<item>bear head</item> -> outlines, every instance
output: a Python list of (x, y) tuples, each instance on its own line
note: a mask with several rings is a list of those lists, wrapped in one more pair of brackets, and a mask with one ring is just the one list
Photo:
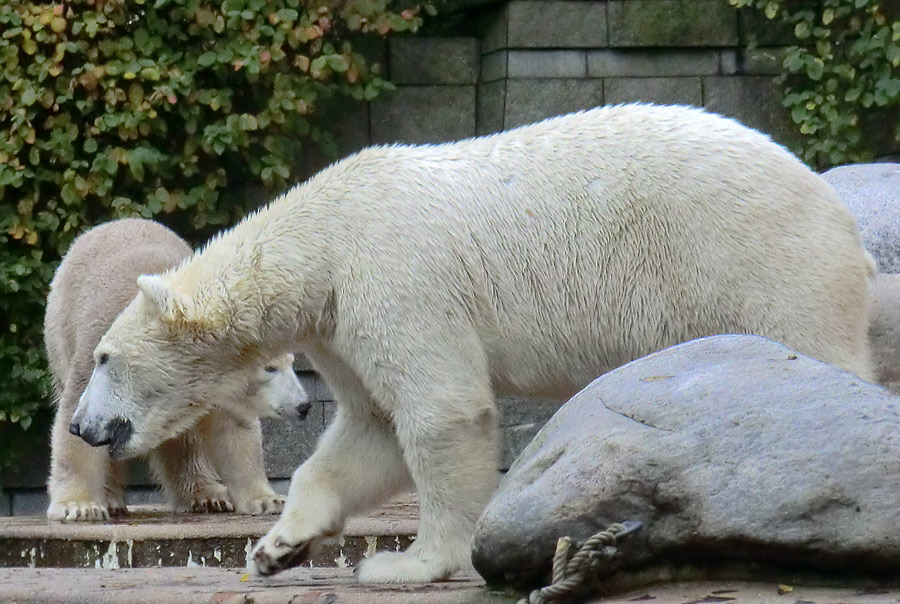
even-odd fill
[(249, 421), (285, 408), (300, 409), (310, 404), (310, 398), (298, 381), (291, 366), (294, 355), (285, 354), (267, 357), (257, 346), (240, 344), (233, 336), (234, 316), (210, 313), (208, 300), (179, 293), (165, 275), (145, 275), (138, 278), (139, 293), (115, 320), (94, 351), (95, 366), (72, 419), (70, 430), (94, 446), (109, 445), (111, 458), (128, 458), (145, 454), (163, 442), (185, 431), (211, 409), (219, 409), (243, 421)]

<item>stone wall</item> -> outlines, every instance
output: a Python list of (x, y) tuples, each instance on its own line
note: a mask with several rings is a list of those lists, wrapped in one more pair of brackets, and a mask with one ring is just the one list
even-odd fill
[[(551, 116), (601, 105), (641, 101), (702, 106), (769, 133), (781, 143), (790, 143), (796, 136), (773, 80), (790, 37), (749, 14), (740, 14), (723, 0), (517, 0), (482, 10), (471, 18), (472, 37), (436, 38), (419, 37), (395, 38), (389, 48), (389, 76), (399, 87), (395, 95), (372, 104), (369, 142), (438, 142), (508, 129)], [(761, 31), (759, 47), (749, 52), (743, 48), (752, 31)]]
[[(387, 73), (399, 88), (394, 93), (367, 105), (346, 107), (338, 130), (344, 151), (348, 153), (369, 144), (442, 142), (505, 130), (547, 117), (599, 105), (639, 101), (703, 106), (771, 134), (778, 142), (789, 143), (796, 137), (773, 81), (790, 34), (761, 21), (752, 14), (738, 13), (723, 0), (516, 0), (504, 4), (470, 0), (455, 0), (468, 3), (467, 12), (456, 15), (451, 37), (394, 37), (386, 49)], [(335, 406), (328, 388), (305, 366), (300, 374), (318, 400), (301, 430), (266, 420), (266, 455), (269, 473), (282, 492), (292, 471), (312, 450)], [(43, 513), (46, 503), (47, 448), (45, 444), (26, 469), (3, 476), (0, 514)], [(503, 464), (505, 468), (559, 405), (552, 401), (501, 401), (505, 444)], [(138, 465), (133, 477), (135, 501), (158, 501), (160, 496), (147, 487), (147, 472)], [(753, 30), (759, 33), (759, 47), (749, 52), (743, 48)], [(312, 160), (308, 170), (321, 168), (321, 162)]]

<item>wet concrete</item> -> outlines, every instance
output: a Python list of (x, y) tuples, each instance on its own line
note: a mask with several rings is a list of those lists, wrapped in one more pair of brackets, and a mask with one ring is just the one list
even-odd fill
[[(106, 569), (160, 567), (205, 567), (244, 568), (251, 545), (275, 523), (276, 516), (257, 517), (231, 514), (176, 514), (153, 507), (140, 507), (126, 517), (101, 523), (65, 523), (49, 522), (43, 517), (13, 517), (0, 520), (0, 567), (65, 568), (91, 568)], [(352, 567), (365, 556), (380, 550), (402, 551), (409, 545), (417, 529), (417, 503), (412, 495), (406, 495), (364, 516), (351, 518), (347, 525), (342, 543), (322, 547), (314, 552), (310, 561), (313, 567)]]

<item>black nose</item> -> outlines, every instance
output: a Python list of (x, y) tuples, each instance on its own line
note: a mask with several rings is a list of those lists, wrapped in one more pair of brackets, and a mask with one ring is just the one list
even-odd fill
[(311, 408), (311, 402), (305, 402), (297, 405), (296, 410), (297, 416), (300, 421), (302, 421), (306, 419), (308, 415)]
[[(75, 426), (79, 428), (77, 433), (85, 442), (93, 447), (103, 446), (109, 444), (110, 440), (106, 433), (101, 433), (93, 428), (92, 424), (88, 424), (84, 429), (80, 429), (80, 426)], [(72, 431), (74, 435), (76, 432)]]
[(71, 422), (69, 425), (69, 431), (72, 435), (77, 436), (81, 436), (81, 434), (80, 425), (76, 422)]

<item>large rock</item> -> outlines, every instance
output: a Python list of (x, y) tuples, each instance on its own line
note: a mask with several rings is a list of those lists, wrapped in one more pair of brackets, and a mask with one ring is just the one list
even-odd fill
[(900, 273), (900, 164), (892, 163), (876, 163), (841, 166), (825, 172), (822, 176), (838, 193), (851, 211), (856, 216), (866, 249), (874, 256), (880, 272), (891, 273)]
[(653, 563), (736, 560), (865, 573), (894, 572), (900, 562), (900, 397), (825, 363), (800, 355), (777, 343), (756, 336), (728, 335), (695, 340), (642, 358), (602, 376), (562, 407), (518, 458), (479, 521), (473, 545), (473, 563), (489, 582), (531, 586), (546, 581), (557, 538), (567, 535), (581, 541), (615, 521), (639, 520), (644, 528), (623, 544), (617, 564), (623, 571)]
[(889, 388), (895, 393), (900, 394), (900, 274), (888, 274), (882, 273), (877, 276), (873, 284), (871, 316), (869, 327), (869, 340), (877, 382)]

